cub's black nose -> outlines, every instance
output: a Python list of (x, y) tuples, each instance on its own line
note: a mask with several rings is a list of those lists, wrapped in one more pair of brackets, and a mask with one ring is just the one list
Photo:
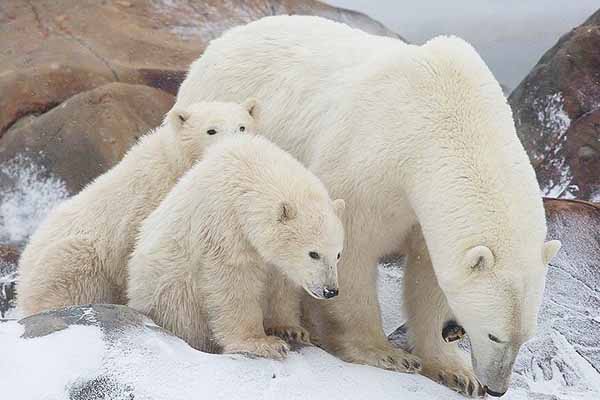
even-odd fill
[(332, 289), (325, 287), (323, 290), (323, 296), (328, 299), (336, 296), (339, 294), (339, 290), (336, 288)]
[(503, 396), (506, 392), (501, 392), (503, 393), (493, 391), (486, 387), (486, 392), (491, 396), (495, 397), (499, 397)]

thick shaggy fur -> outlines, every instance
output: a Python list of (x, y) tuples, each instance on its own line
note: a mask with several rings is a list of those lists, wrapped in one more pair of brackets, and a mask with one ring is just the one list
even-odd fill
[[(129, 264), (128, 305), (142, 312), (198, 349), (206, 351), (238, 352), (280, 359), (288, 350), (287, 344), (279, 338), (265, 335), (265, 331), (291, 339), (308, 341), (299, 319), (300, 302), (297, 293), (301, 287), (317, 298), (323, 298), (324, 289), (337, 290), (337, 262), (343, 247), (344, 235), (339, 215), (343, 209), (343, 200), (332, 202), (323, 184), (291, 156), (262, 137), (239, 136), (227, 139), (209, 149), (204, 160), (191, 169), (143, 224)], [(282, 283), (275, 285), (271, 275), (294, 284), (287, 293), (282, 291)], [(270, 287), (277, 289), (268, 305)]]
[[(560, 246), (555, 242), (544, 245), (546, 230), (543, 208), (533, 169), (517, 137), (510, 111), (499, 85), (473, 48), (456, 37), (439, 37), (419, 47), (396, 40), (372, 35), (317, 17), (281, 16), (267, 18), (229, 31), (214, 41), (193, 65), (178, 94), (177, 104), (185, 105), (198, 100), (231, 99), (253, 94), (264, 104), (261, 133), (298, 158), (323, 181), (333, 196), (344, 198), (348, 207), (345, 217), (347, 251), (340, 264), (340, 297), (331, 302), (307, 302), (306, 309), (312, 326), (325, 347), (346, 360), (401, 371), (418, 371), (421, 358), (423, 373), (464, 393), (480, 395), (485, 384), (490, 392), (501, 393), (507, 389), (513, 360), (521, 344), (533, 334), (545, 279), (545, 265)], [(383, 334), (376, 292), (376, 266), (381, 256), (400, 251), (409, 256), (405, 295), (415, 355), (394, 348)], [(441, 334), (445, 322), (455, 319), (470, 335), (475, 372), (455, 343), (444, 343)]]
[[(202, 154), (208, 145), (240, 131), (242, 125), (244, 133), (255, 133), (255, 121), (251, 114), (256, 108), (253, 99), (242, 105), (233, 103), (201, 103), (173, 109), (163, 125), (143, 137), (118, 164), (95, 180), (79, 193), (54, 209), (33, 235), (24, 251), (19, 263), (18, 306), (25, 315), (68, 305), (90, 303), (126, 303), (127, 262), (140, 224), (156, 207), (178, 180)], [(207, 133), (211, 128), (215, 134)]]

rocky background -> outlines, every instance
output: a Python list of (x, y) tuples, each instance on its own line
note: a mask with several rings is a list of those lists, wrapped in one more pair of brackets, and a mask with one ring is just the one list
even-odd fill
[[(320, 15), (376, 34), (405, 39), (363, 14), (332, 7), (313, 0), (253, 0), (243, 1), (145, 0), (117, 1), (70, 0), (0, 1), (0, 317), (14, 317), (14, 286), (18, 256), (26, 240), (48, 210), (115, 164), (138, 137), (159, 124), (174, 101), (174, 96), (189, 64), (200, 55), (210, 41), (231, 27), (269, 15), (286, 14)], [(519, 135), (535, 167), (543, 194), (553, 199), (544, 200), (549, 223), (549, 237), (559, 237), (565, 245), (550, 270), (543, 316), (545, 333), (529, 347), (527, 355), (517, 367), (525, 380), (519, 384), (537, 399), (571, 398), (569, 394), (600, 384), (600, 206), (593, 202), (600, 202), (600, 10), (580, 26), (567, 33), (547, 52), (509, 97)], [(398, 291), (387, 292), (384, 309), (397, 308)], [(550, 394), (534, 384), (549, 382), (550, 386), (563, 388)], [(392, 266), (391, 283), (398, 286), (400, 273)]]

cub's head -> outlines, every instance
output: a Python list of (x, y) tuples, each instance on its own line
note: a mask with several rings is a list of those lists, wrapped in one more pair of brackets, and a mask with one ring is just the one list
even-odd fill
[(455, 316), (444, 326), (441, 335), (449, 342), (459, 338), (456, 332), (467, 333), (471, 342), (471, 355), (473, 367), (478, 380), (487, 389), (487, 393), (493, 396), (501, 396), (507, 391), (514, 362), (522, 344), (532, 337), (536, 332), (538, 311), (542, 300), (545, 283), (546, 266), (560, 248), (560, 242), (554, 240), (546, 243), (537, 251), (521, 255), (496, 253), (486, 246), (476, 246), (466, 252), (461, 268), (459, 283), (447, 286), (444, 291)]
[(206, 148), (224, 137), (235, 134), (256, 134), (257, 115), (259, 108), (256, 99), (250, 98), (241, 104), (230, 102), (198, 102), (184, 108), (175, 105), (167, 115), (167, 122), (172, 128), (184, 154), (192, 162), (201, 158)]
[(339, 290), (337, 270), (337, 265), (342, 254), (344, 242), (344, 229), (340, 219), (344, 211), (345, 205), (344, 201), (340, 199), (333, 201), (328, 198), (314, 201), (307, 201), (303, 200), (298, 203), (287, 201), (280, 203), (273, 214), (274, 225), (270, 233), (271, 237), (270, 244), (266, 246), (263, 256), (293, 282), (301, 287), (314, 298), (321, 299), (327, 299), (337, 296)]

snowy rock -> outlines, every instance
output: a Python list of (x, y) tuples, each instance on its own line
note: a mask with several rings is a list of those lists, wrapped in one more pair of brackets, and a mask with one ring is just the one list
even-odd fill
[(17, 323), (13, 321), (0, 323), (0, 341), (3, 345), (3, 353), (0, 359), (0, 382), (3, 398), (24, 400), (44, 398), (78, 400), (107, 399), (113, 400), (132, 399), (179, 399), (202, 398), (237, 400), (321, 398), (347, 400), (372, 398), (382, 400), (390, 399), (417, 400), (437, 399), (458, 400), (462, 397), (421, 376), (401, 374), (365, 366), (347, 364), (317, 348), (309, 347), (295, 349), (284, 362), (262, 359), (250, 359), (241, 355), (218, 355), (199, 352), (155, 325), (151, 321), (125, 306), (95, 305), (73, 307), (44, 313), (26, 318)]
[(554, 47), (547, 51), (530, 73), (510, 95), (509, 100), (513, 110), (518, 133), (533, 163), (544, 194), (549, 197), (576, 198), (600, 202), (600, 130), (596, 127), (600, 125), (600, 24), (600, 11), (596, 11), (585, 23), (563, 36)]

